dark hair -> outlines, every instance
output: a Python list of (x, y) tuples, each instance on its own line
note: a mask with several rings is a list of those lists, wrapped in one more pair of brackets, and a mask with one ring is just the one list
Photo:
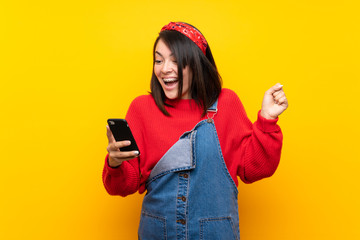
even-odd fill
[[(209, 45), (206, 47), (206, 56), (195, 43), (187, 37), (179, 32), (175, 31), (166, 30), (161, 32), (160, 32), (154, 44), (153, 51), (153, 64), (155, 64), (155, 48), (160, 39), (166, 44), (174, 55), (177, 61), (179, 86), (178, 91), (178, 99), (181, 99), (183, 83), (183, 76), (182, 71), (187, 65), (191, 69), (193, 78), (192, 79), (190, 87), (191, 98), (195, 100), (198, 105), (203, 108), (203, 117), (206, 113), (207, 109), (216, 101), (221, 91), (222, 82), (210, 49)], [(172, 106), (166, 103), (165, 102), (166, 96), (153, 70), (151, 81), (151, 93), (158, 107), (166, 116), (171, 116), (165, 108), (165, 106)]]

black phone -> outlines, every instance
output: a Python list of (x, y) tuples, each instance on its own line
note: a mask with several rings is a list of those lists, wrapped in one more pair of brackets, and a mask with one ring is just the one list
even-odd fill
[(116, 141), (119, 141), (130, 140), (132, 145), (124, 147), (120, 148), (121, 151), (138, 151), (140, 156), (140, 152), (127, 121), (124, 119), (108, 119), (107, 122), (110, 129)]

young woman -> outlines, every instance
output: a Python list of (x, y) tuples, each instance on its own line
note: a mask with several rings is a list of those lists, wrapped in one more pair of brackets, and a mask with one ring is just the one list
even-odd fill
[(281, 85), (277, 84), (269, 89), (265, 94), (257, 120), (254, 124), (250, 122), (238, 97), (233, 91), (221, 88), (221, 81), (209, 46), (203, 35), (193, 26), (180, 22), (172, 22), (162, 28), (155, 42), (153, 52), (154, 62), (151, 83), (151, 94), (137, 97), (130, 106), (126, 117), (141, 152), (141, 156), (136, 152), (122, 152), (118, 148), (129, 145), (128, 141), (116, 142), (108, 127), (107, 134), (109, 142), (103, 174), (104, 185), (109, 194), (125, 196), (134, 193), (147, 191), (143, 201), (141, 218), (138, 235), (140, 239), (240, 239), (237, 196), (238, 175), (244, 183), (250, 183), (272, 175), (275, 171), (280, 159), (282, 143), (282, 133), (277, 123), (278, 117), (288, 106), (287, 100)]

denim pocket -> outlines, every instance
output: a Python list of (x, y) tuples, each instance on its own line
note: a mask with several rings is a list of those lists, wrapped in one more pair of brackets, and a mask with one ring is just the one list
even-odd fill
[(165, 240), (167, 239), (166, 228), (166, 221), (165, 217), (156, 216), (148, 213), (142, 212), (141, 215), (140, 223), (138, 231), (138, 235), (140, 240)]
[(235, 240), (237, 239), (236, 235), (237, 235), (231, 218), (229, 217), (223, 217), (221, 218), (212, 218), (204, 219), (200, 220), (200, 239), (203, 240), (224, 240), (222, 239), (231, 240)]

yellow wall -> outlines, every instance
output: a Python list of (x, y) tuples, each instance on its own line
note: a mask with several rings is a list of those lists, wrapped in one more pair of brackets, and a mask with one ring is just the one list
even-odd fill
[(265, 90), (277, 82), (282, 83), (291, 105), (279, 121), (285, 135), (282, 161), (274, 177), (250, 185), (240, 184), (239, 204), (242, 239), (360, 239), (359, 226), (359, 161), (359, 53), (359, 8), (356, 0), (350, 1), (342, 0), (212, 1), (117, 1), (113, 0), (93, 1), (40, 1), (13, 0), (0, 3), (0, 224), (0, 239), (136, 239), (142, 195), (136, 194), (125, 198), (108, 196), (103, 187), (101, 177), (107, 143), (105, 126), (107, 117), (124, 117), (132, 98), (148, 92), (152, 61), (152, 45), (161, 27), (170, 21), (186, 21), (198, 27), (204, 34), (209, 42), (226, 87), (235, 90), (242, 99), (250, 119), (254, 121)]

